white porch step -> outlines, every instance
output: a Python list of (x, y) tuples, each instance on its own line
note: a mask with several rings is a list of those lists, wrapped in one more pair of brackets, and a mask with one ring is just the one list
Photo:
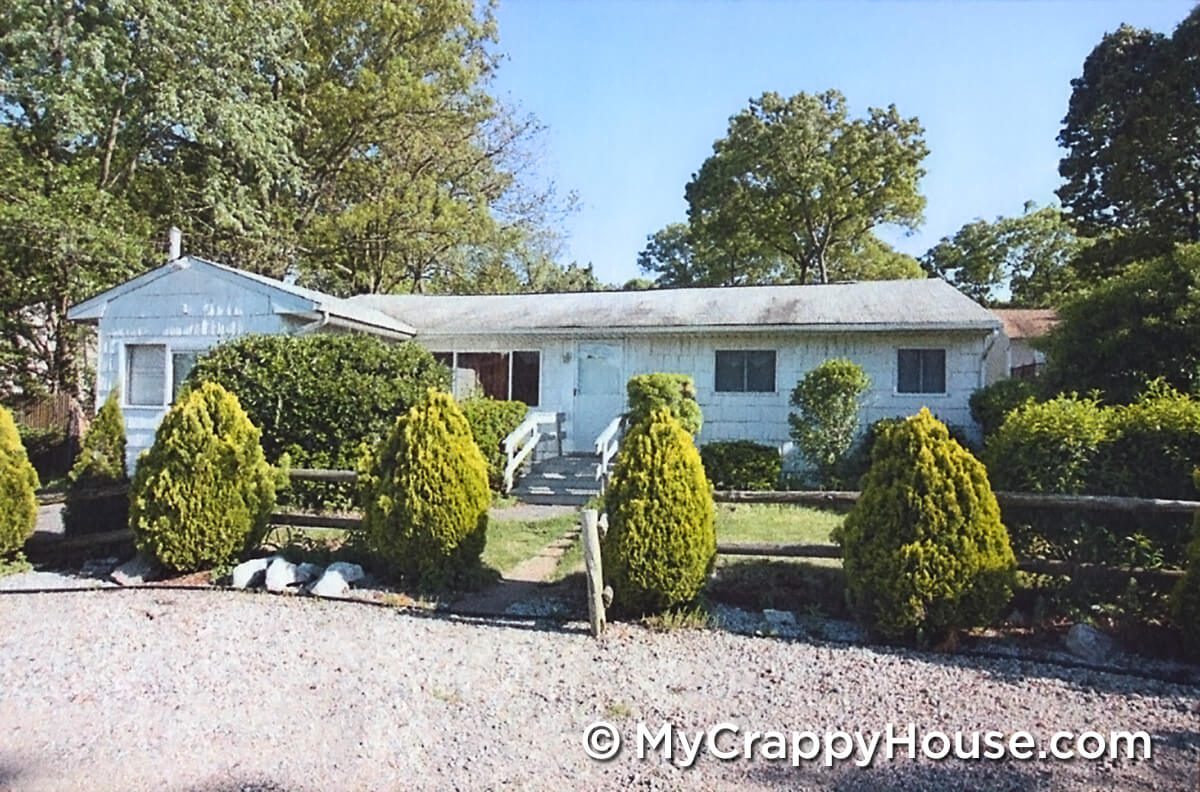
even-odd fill
[(518, 480), (511, 494), (520, 500), (531, 503), (581, 505), (600, 493), (599, 484), (594, 475), (599, 458), (593, 455), (570, 455), (553, 457), (535, 462), (529, 468)]

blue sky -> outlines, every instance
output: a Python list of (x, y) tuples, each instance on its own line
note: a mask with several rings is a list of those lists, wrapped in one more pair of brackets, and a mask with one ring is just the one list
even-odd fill
[(548, 128), (542, 147), (541, 174), (580, 196), (581, 210), (568, 220), (564, 261), (592, 262), (602, 280), (619, 283), (638, 275), (636, 257), (649, 233), (687, 216), (682, 189), (726, 130), (728, 118), (766, 90), (788, 95), (837, 88), (845, 94), (856, 116), (868, 107), (895, 104), (902, 114), (920, 118), (930, 150), (922, 190), (928, 200), (925, 223), (916, 234), (883, 233), (898, 248), (916, 256), (973, 218), (1019, 213), (1025, 200), (1052, 203), (1058, 183), (1056, 138), (1070, 93), (1070, 82), (1102, 35), (1124, 22), (1169, 34), (1193, 4), (1166, 0), (1063, 2), (777, 2), (541, 0), (499, 0), (500, 49), (506, 56), (495, 85), (499, 95), (538, 117)]

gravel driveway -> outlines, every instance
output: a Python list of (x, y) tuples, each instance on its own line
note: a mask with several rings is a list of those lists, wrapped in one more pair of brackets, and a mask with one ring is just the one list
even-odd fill
[[(600, 643), (581, 633), (582, 626), (480, 623), (348, 603), (236, 593), (143, 590), (0, 596), (0, 789), (29, 790), (288, 790), (641, 788), (899, 790), (903, 789), (1128, 790), (1194, 789), (1200, 749), (1195, 709), (1200, 690), (1155, 681), (1011, 660), (990, 660), (806, 643), (712, 631), (653, 632), (638, 626), (615, 625)], [(800, 766), (762, 760), (722, 762), (705, 756), (687, 770), (653, 754), (640, 761), (629, 747), (639, 719), (655, 730), (666, 721), (691, 730), (731, 721), (746, 729), (881, 729), (890, 722), (930, 729), (1027, 729), (1042, 736), (1059, 729), (1146, 730), (1154, 736), (1154, 758), (1148, 762), (877, 761), (872, 768)], [(583, 729), (598, 718), (616, 723), (628, 742), (625, 752), (608, 764), (589, 760), (581, 749)]]

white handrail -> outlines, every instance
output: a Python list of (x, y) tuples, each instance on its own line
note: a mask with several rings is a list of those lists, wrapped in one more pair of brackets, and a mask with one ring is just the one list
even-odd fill
[(544, 435), (539, 427), (545, 424), (553, 424), (561, 447), (562, 436), (558, 413), (552, 412), (531, 410), (524, 420), (503, 440), (503, 447), (506, 457), (506, 465), (504, 471), (504, 493), (510, 492), (514, 485), (516, 472), (525, 460), (533, 451)]
[(628, 414), (620, 414), (611, 420), (605, 428), (597, 437), (594, 444), (595, 451), (599, 458), (596, 470), (596, 479), (600, 481), (602, 491), (607, 481), (612, 461), (619, 449), (620, 443)]

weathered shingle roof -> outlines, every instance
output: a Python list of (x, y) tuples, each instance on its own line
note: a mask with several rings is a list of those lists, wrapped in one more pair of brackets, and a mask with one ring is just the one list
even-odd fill
[(1057, 312), (1053, 309), (993, 309), (993, 313), (999, 318), (1002, 324), (1004, 333), (1009, 339), (1027, 339), (1036, 338), (1044, 335), (1058, 323), (1059, 319)]
[(999, 329), (997, 317), (938, 278), (822, 285), (670, 289), (622, 292), (456, 296), (424, 295), (365, 295), (349, 298), (350, 303), (371, 308), (414, 325), (419, 335), (494, 334), (517, 332), (600, 332), (614, 330), (698, 330), (715, 327), (738, 329), (784, 327), (837, 330)]

